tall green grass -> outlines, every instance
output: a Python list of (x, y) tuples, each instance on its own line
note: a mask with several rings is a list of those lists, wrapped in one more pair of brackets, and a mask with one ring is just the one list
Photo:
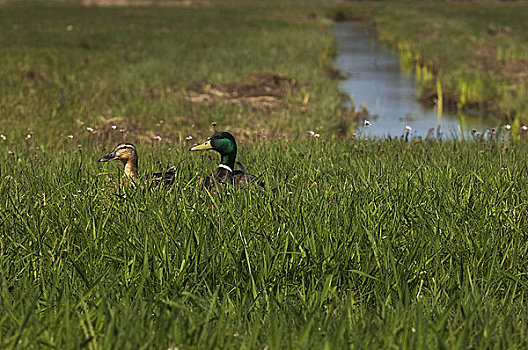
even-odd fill
[[(324, 76), (334, 54), (330, 21), (323, 17), (324, 10), (294, 2), (252, 3), (224, 2), (186, 8), (84, 8), (68, 3), (9, 3), (0, 5), (0, 132), (7, 140), (0, 139), (0, 347), (80, 349), (135, 348), (175, 349), (242, 348), (526, 348), (526, 303), (527, 203), (526, 142), (497, 139), (493, 142), (427, 142), (419, 140), (333, 140), (342, 121), (337, 83)], [(286, 98), (294, 106), (309, 96), (307, 108), (265, 111), (235, 105), (195, 106), (186, 101), (186, 88), (196, 81), (225, 82), (254, 71), (277, 71), (307, 85)], [(188, 153), (190, 144), (208, 134), (213, 120), (239, 137), (261, 133), (273, 140), (239, 147), (239, 156), (248, 172), (262, 176), (266, 187), (222, 188), (210, 195), (199, 184), (219, 162), (216, 153)], [(141, 172), (159, 171), (174, 165), (178, 173), (172, 189), (119, 188), (120, 165), (96, 162), (121, 138), (138, 144)], [(146, 146), (144, 135), (164, 135), (155, 147)], [(321, 138), (306, 137), (306, 130), (317, 130)], [(519, 120), (511, 129), (520, 130)]]
[(178, 175), (172, 190), (118, 188), (120, 166), (95, 162), (106, 149), (63, 147), (62, 152), (18, 149), (14, 156), (0, 152), (0, 296), (0, 330), (2, 346), (10, 348), (264, 348), (404, 347), (409, 348), (522, 348), (527, 345), (526, 310), (527, 198), (526, 143), (446, 142), (358, 141), (325, 142), (315, 139), (302, 142), (274, 142), (241, 147), (240, 158), (250, 173), (262, 174), (266, 188), (222, 189), (211, 195), (201, 189), (200, 182), (217, 164), (216, 155), (188, 153), (186, 145), (139, 149), (144, 173), (174, 164)]

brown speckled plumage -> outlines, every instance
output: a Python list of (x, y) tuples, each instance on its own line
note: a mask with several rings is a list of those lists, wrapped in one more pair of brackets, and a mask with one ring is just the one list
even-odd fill
[(136, 149), (134, 145), (129, 143), (120, 143), (108, 155), (99, 159), (99, 162), (106, 162), (116, 160), (121, 161), (124, 165), (124, 174), (122, 184), (128, 184), (135, 185), (140, 178), (144, 183), (148, 183), (158, 185), (162, 183), (166, 186), (170, 186), (174, 182), (176, 171), (174, 166), (170, 168), (164, 173), (156, 173), (144, 175), (139, 178), (138, 171), (138, 157)]

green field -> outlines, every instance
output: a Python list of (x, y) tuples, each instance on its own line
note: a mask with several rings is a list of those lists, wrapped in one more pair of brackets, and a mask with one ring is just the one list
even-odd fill
[[(125, 129), (125, 135), (151, 143), (155, 136), (161, 136), (164, 142), (171, 144), (189, 135), (200, 138), (210, 135), (209, 124), (214, 120), (222, 128), (245, 134), (253, 141), (267, 137), (295, 137), (315, 128), (336, 134), (336, 127), (342, 123), (337, 116), (342, 102), (338, 92), (338, 83), (327, 78), (325, 71), (333, 65), (334, 46), (331, 21), (321, 16), (315, 19), (309, 18), (310, 10), (299, 11), (299, 6), (274, 4), (249, 7), (228, 3), (221, 6), (110, 8), (68, 6), (61, 3), (41, 4), (27, 3), (0, 6), (0, 32), (11, 34), (0, 36), (0, 100), (2, 104), (2, 119), (0, 129), (13, 142), (24, 139), (29, 131), (37, 144), (46, 144), (67, 141), (70, 134), (77, 139), (110, 142), (123, 139), (118, 130)], [(217, 83), (238, 81), (248, 73), (275, 72), (298, 81), (298, 88), (285, 95), (287, 107), (279, 109), (245, 108), (229, 103), (219, 103), (213, 106), (191, 103), (189, 99), (189, 88), (198, 83)], [(92, 127), (98, 134), (90, 136), (85, 127)], [(110, 128), (112, 124), (118, 127), (116, 136)]]
[[(329, 15), (339, 10), (324, 3), (297, 2), (222, 2), (185, 7), (169, 6), (111, 8), (85, 7), (63, 2), (0, 3), (0, 33), (0, 68), (0, 157), (0, 348), (115, 349), (252, 349), (479, 348), (522, 349), (528, 347), (528, 259), (528, 175), (526, 165), (527, 143), (502, 128), (492, 140), (462, 141), (410, 139), (366, 140), (353, 136), (353, 117), (343, 109), (337, 81), (330, 78), (335, 48)], [(239, 141), (239, 158), (249, 172), (262, 177), (265, 187), (223, 188), (211, 194), (201, 188), (201, 182), (218, 164), (217, 153), (189, 153), (188, 148), (211, 134), (213, 120), (219, 130), (230, 130)], [(119, 187), (121, 165), (96, 162), (122, 140), (138, 145), (141, 173), (176, 167), (176, 182), (171, 189)], [(212, 89), (248, 80), (248, 74), (274, 72), (284, 77), (281, 93), (269, 101), (231, 96), (199, 102)], [(382, 2), (348, 3), (344, 10), (383, 17)], [(410, 3), (396, 3), (400, 10)]]

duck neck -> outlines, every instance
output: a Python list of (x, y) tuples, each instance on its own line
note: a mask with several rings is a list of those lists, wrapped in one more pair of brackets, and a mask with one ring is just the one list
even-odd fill
[(124, 175), (130, 179), (134, 181), (137, 181), (138, 177), (138, 163), (137, 158), (135, 159), (129, 159), (125, 164), (124, 171)]
[(229, 167), (233, 170), (234, 170), (236, 155), (236, 150), (227, 154), (222, 154), (221, 157), (221, 164)]

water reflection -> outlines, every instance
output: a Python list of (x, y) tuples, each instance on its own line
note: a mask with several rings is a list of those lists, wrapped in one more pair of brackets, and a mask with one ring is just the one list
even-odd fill
[(498, 126), (499, 122), (495, 119), (464, 115), (461, 111), (455, 115), (436, 108), (432, 109), (424, 108), (417, 100), (415, 74), (402, 72), (399, 56), (384, 47), (368, 32), (368, 24), (357, 22), (337, 22), (334, 28), (334, 33), (338, 43), (338, 56), (336, 64), (339, 69), (348, 75), (347, 79), (342, 81), (342, 89), (346, 94), (351, 95), (356, 106), (364, 105), (369, 109), (371, 125), (366, 128), (361, 125), (363, 135), (377, 137), (398, 136), (406, 133), (406, 126), (411, 128), (410, 135), (425, 136), (430, 128), (435, 128), (434, 137), (440, 131), (443, 137), (455, 137), (468, 136), (472, 129), (482, 130)]

